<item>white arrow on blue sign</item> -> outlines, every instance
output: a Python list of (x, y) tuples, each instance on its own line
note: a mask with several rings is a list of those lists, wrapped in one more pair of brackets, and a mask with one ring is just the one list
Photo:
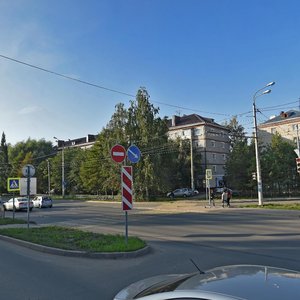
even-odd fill
[(135, 145), (131, 145), (128, 149), (127, 152), (127, 156), (130, 161), (130, 162), (134, 163), (136, 163), (140, 160), (141, 154), (140, 149), (136, 146)]

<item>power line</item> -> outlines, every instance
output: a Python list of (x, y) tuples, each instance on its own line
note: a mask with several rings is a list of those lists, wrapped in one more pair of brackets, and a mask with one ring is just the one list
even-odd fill
[[(48, 73), (67, 79), (83, 84), (115, 93), (135, 98), (135, 95), (125, 92), (110, 88), (105, 87), (97, 84), (82, 80), (53, 71), (42, 67), (27, 63), (23, 61), (19, 60), (0, 54), (0, 57), (32, 68)], [(174, 105), (158, 101), (155, 101), (151, 100), (152, 102), (163, 105), (179, 109), (182, 109), (195, 112), (199, 112), (208, 114), (217, 115), (227, 116), (231, 116), (230, 114), (218, 113), (208, 112), (181, 106)]]
[(0, 57), (4, 58), (11, 61), (27, 66), (33, 68), (58, 76), (71, 80), (84, 84), (95, 87), (97, 88), (106, 90), (112, 92), (117, 93), (128, 96), (132, 97), (136, 97), (132, 95), (124, 92), (109, 88), (85, 81), (69, 76), (53, 71), (34, 65), (28, 63), (9, 57), (5, 56), (0, 54)]

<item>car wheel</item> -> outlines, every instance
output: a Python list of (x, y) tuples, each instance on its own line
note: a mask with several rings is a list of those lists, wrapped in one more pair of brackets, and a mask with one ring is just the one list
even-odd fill
[(48, 206), (51, 208), (52, 208), (52, 205)]
[(185, 194), (182, 196), (185, 198), (188, 196)]
[(29, 209), (31, 212), (33, 208), (29, 208)]

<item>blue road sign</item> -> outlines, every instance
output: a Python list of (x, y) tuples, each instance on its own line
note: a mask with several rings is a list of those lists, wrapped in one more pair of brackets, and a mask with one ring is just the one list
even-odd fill
[(19, 191), (20, 189), (20, 178), (8, 178), (7, 183), (7, 190), (10, 191)]
[(141, 154), (140, 149), (136, 146), (135, 145), (131, 145), (128, 149), (127, 152), (127, 156), (130, 161), (130, 162), (134, 163), (136, 163), (140, 160)]

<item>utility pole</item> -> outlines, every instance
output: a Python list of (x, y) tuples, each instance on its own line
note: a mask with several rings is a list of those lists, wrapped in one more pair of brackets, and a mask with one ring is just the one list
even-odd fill
[(47, 160), (48, 177), (48, 195), (50, 196), (51, 187), (50, 178), (50, 163), (48, 159)]
[(195, 190), (194, 189), (195, 187), (194, 184), (194, 169), (193, 164), (194, 166), (193, 159), (193, 129), (191, 129), (190, 132), (190, 147), (191, 163), (191, 189)]
[(266, 94), (268, 94), (272, 91), (269, 89), (265, 90), (265, 88), (272, 86), (276, 83), (274, 82), (270, 82), (262, 88), (256, 91), (253, 96), (253, 112), (254, 132), (255, 152), (256, 161), (257, 179), (258, 202), (259, 206), (263, 205), (263, 191), (262, 182), (261, 169), (259, 153), (258, 142), (258, 137), (257, 120), (256, 115), (257, 111), (256, 104), (256, 100), (257, 98)]

